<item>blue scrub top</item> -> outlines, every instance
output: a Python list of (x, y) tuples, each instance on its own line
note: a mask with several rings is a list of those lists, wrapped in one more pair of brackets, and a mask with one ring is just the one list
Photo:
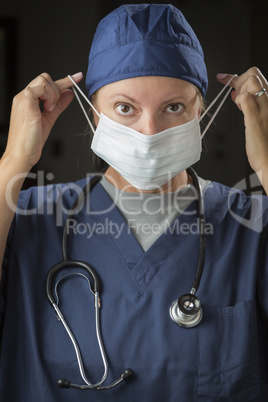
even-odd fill
[[(34, 188), (21, 193), (16, 216), (9, 237), (4, 263), (0, 297), (1, 328), (0, 385), (0, 400), (9, 402), (112, 401), (121, 402), (268, 401), (267, 346), (268, 292), (267, 240), (268, 198), (257, 196), (252, 198), (214, 182), (209, 185), (204, 192), (205, 212), (207, 224), (207, 247), (203, 276), (197, 294), (202, 303), (204, 315), (201, 323), (195, 328), (187, 329), (174, 325), (169, 315), (169, 308), (173, 301), (190, 290), (198, 262), (199, 238), (197, 227), (197, 205), (194, 201), (188, 208), (145, 253), (141, 248), (118, 209), (99, 183), (93, 189), (69, 229), (68, 253), (70, 258), (89, 262), (98, 273), (101, 283), (101, 328), (110, 370), (106, 385), (119, 377), (125, 369), (130, 367), (135, 373), (134, 378), (109, 391), (65, 389), (57, 388), (57, 380), (62, 377), (83, 385), (72, 343), (47, 300), (45, 288), (47, 272), (62, 258), (61, 242), (66, 215), (85, 180), (74, 184)], [(87, 376), (92, 383), (102, 378), (103, 366), (96, 338), (94, 316), (94, 299), (85, 280), (76, 276), (62, 282), (59, 289), (60, 307), (80, 346)]]

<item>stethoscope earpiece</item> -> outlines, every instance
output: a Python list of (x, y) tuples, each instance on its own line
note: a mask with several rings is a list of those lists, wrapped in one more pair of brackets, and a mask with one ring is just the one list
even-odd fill
[(175, 300), (172, 304), (170, 308), (170, 316), (173, 321), (177, 324), (182, 327), (189, 328), (193, 327), (199, 324), (202, 319), (203, 314), (202, 310), (201, 303), (198, 297), (192, 294), (186, 294), (181, 296), (178, 300)]

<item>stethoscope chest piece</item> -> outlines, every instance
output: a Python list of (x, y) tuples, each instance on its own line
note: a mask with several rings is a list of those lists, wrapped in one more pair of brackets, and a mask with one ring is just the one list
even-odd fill
[(171, 306), (169, 311), (171, 319), (177, 324), (182, 327), (189, 328), (193, 327), (199, 324), (202, 319), (203, 314), (202, 310), (201, 303), (198, 297), (190, 293), (182, 295), (179, 299), (174, 301)]

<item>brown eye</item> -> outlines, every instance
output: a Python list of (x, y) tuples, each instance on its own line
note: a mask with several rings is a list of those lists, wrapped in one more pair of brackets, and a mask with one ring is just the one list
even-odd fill
[(183, 105), (179, 103), (174, 103), (176, 104), (171, 104), (167, 106), (166, 111), (170, 113), (175, 113), (179, 112), (183, 110)]
[(133, 113), (134, 113), (134, 108), (131, 106), (127, 104), (117, 104), (115, 110), (116, 108), (117, 113), (123, 115), (129, 115)]

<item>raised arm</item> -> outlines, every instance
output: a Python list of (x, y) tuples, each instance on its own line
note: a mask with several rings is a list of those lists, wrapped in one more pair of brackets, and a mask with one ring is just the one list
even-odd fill
[[(55, 122), (59, 116), (68, 106), (73, 98), (73, 91), (69, 88), (73, 85), (68, 77), (54, 82), (47, 73), (43, 73), (32, 81), (27, 87), (14, 98), (12, 107), (9, 134), (6, 150), (0, 162), (0, 278), (3, 258), (7, 237), (14, 214), (13, 210), (9, 205), (6, 195), (6, 188), (14, 176), (21, 177), (20, 179), (14, 181), (11, 194), (12, 202), (16, 204), (18, 200), (19, 194), (25, 178), (31, 169), (40, 159), (43, 147)], [(73, 79), (78, 83), (82, 78), (82, 73), (73, 75)], [(40, 103), (43, 102), (43, 110), (41, 112)]]
[[(267, 81), (259, 69), (255, 67), (252, 67), (243, 74), (233, 79), (230, 84), (234, 89), (232, 93), (232, 99), (243, 113), (244, 117), (245, 130), (246, 150), (249, 163), (258, 176), (268, 196), (268, 85)], [(218, 74), (217, 79), (224, 84), (230, 79), (231, 75), (227, 74)]]

